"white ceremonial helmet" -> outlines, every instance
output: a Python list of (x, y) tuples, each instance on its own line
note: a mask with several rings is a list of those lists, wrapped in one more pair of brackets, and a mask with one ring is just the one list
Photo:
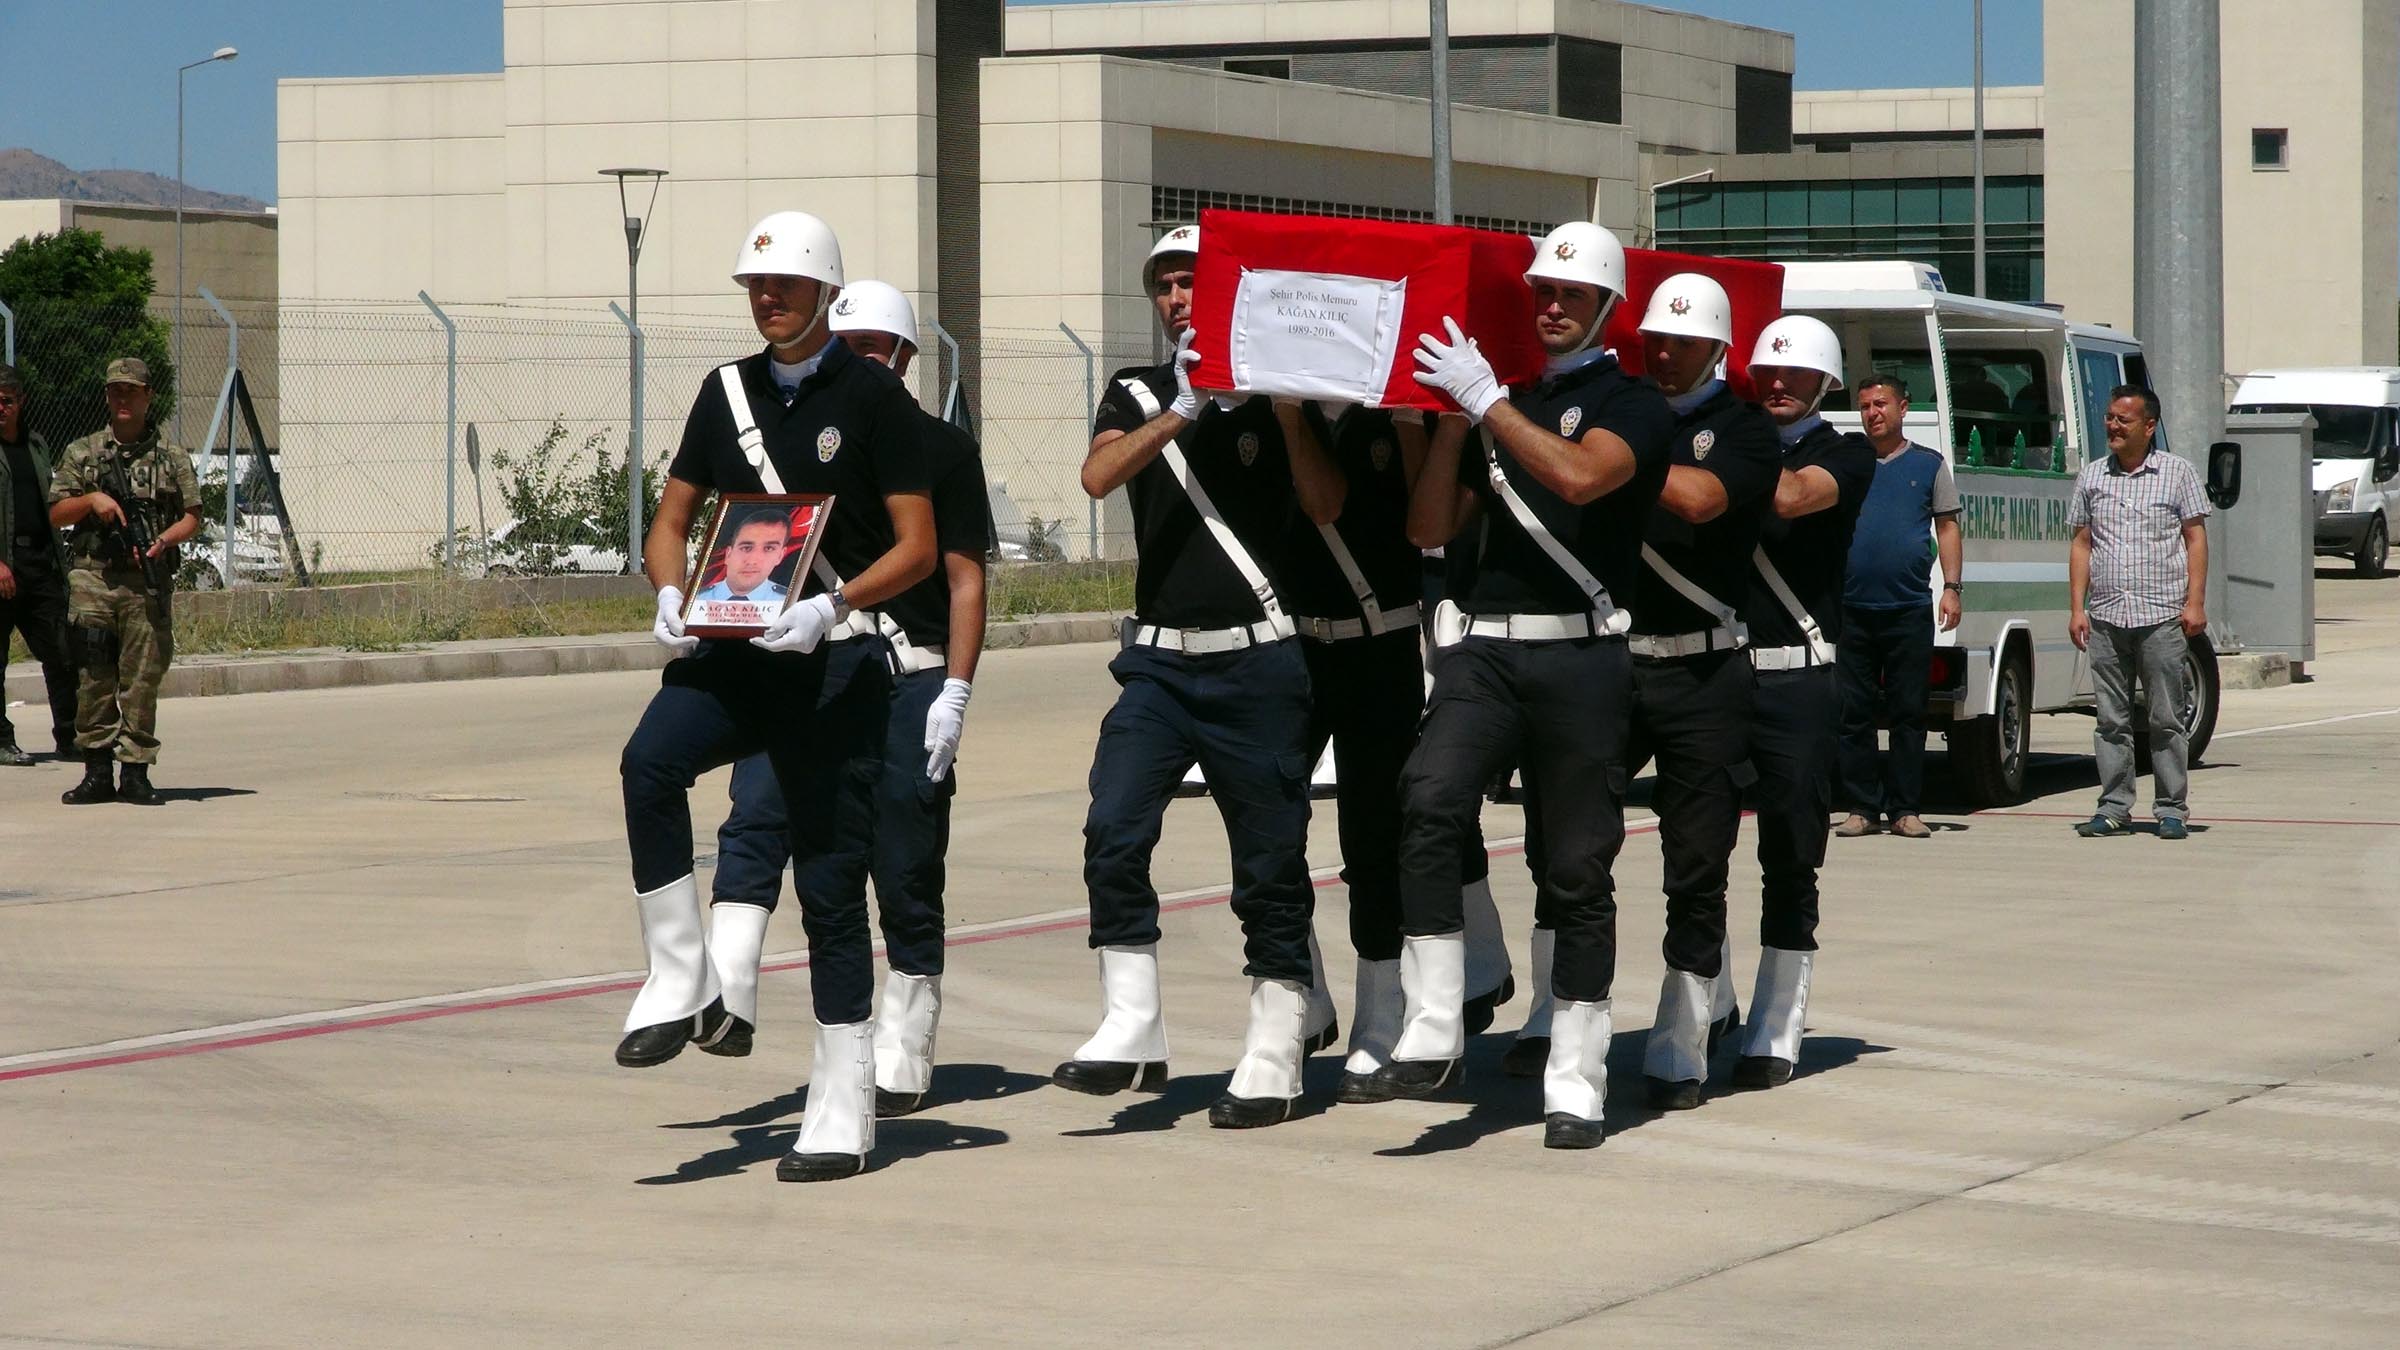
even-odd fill
[(1654, 288), (1639, 328), (1643, 333), (1675, 335), (1712, 340), (1729, 348), (1732, 338), (1731, 306), (1726, 292), (1718, 282), (1702, 274), (1686, 272), (1671, 276)]
[(1843, 356), (1838, 336), (1827, 324), (1811, 316), (1795, 314), (1776, 319), (1762, 330), (1750, 358), (1749, 367), (1790, 367), (1818, 371), (1826, 376), (1825, 391), (1841, 388), (1843, 384)]
[(1145, 289), (1153, 285), (1161, 259), (1176, 255), (1197, 255), (1201, 242), (1199, 225), (1193, 224), (1179, 226), (1169, 231), (1156, 242), (1147, 255), (1142, 271), (1142, 278)]
[(752, 276), (775, 275), (806, 277), (835, 288), (844, 286), (844, 272), (839, 243), (834, 231), (820, 218), (801, 211), (780, 211), (765, 216), (743, 237), (732, 273), (735, 282), (745, 282)]
[(1529, 284), (1537, 279), (1594, 286), (1621, 298), (1625, 294), (1627, 269), (1624, 246), (1611, 231), (1593, 221), (1574, 221), (1559, 225), (1540, 241), (1533, 261), (1524, 275)]
[(917, 346), (918, 325), (912, 307), (903, 293), (884, 281), (863, 280), (847, 286), (831, 307), (829, 325), (832, 333), (877, 332), (890, 334), (909, 347)]

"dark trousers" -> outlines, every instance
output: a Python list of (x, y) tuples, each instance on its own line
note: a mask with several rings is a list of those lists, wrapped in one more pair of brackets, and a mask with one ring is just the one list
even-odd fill
[(1418, 741), (1402, 775), (1401, 893), (1405, 936), (1432, 936), (1462, 931), (1462, 852), (1476, 831), (1484, 792), (1494, 775), (1514, 762), (1528, 785), (1529, 855), (1539, 849), (1539, 872), (1557, 934), (1552, 986), (1558, 998), (1589, 1002), (1609, 997), (1615, 969), (1615, 901), (1610, 871), (1623, 839), (1626, 719), (1630, 696), (1630, 662), (1624, 642), (1615, 638), (1529, 643), (1469, 637), (1435, 655), (1435, 685)]
[(1720, 972), (1726, 928), (1726, 895), (1731, 856), (1738, 834), (1742, 796), (1758, 777), (1750, 763), (1754, 676), (1746, 652), (1728, 651), (1668, 660), (1635, 660), (1632, 673), (1633, 706), (1626, 766), (1633, 775), (1655, 758), (1656, 772), (1652, 801), (1659, 823), (1667, 913), (1663, 953), (1669, 968), (1711, 978)]
[[(1421, 658), (1429, 672), (1435, 650), (1431, 645), (1436, 609), (1446, 593), (1446, 559), (1428, 556), (1422, 559), (1422, 595), (1418, 606), (1420, 618)], [(1462, 884), (1470, 885), (1487, 880), (1489, 873), (1489, 855), (1478, 817), (1461, 838), (1461, 869)], [(1537, 917), (1537, 927), (1549, 926)]]
[(1400, 775), (1415, 738), (1424, 703), (1423, 672), (1417, 631), (1402, 630), (1329, 642), (1302, 641), (1313, 697), (1307, 754), (1312, 765), (1330, 740), (1335, 755), (1339, 838), (1349, 903), (1351, 945), (1362, 960), (1397, 960), (1401, 950), (1399, 878)]
[(1751, 758), (1758, 779), (1753, 795), (1759, 838), (1757, 854), (1762, 876), (1762, 908), (1759, 935), (1762, 946), (1792, 951), (1814, 951), (1819, 911), (1818, 871), (1823, 864), (1829, 831), (1834, 764), (1837, 753), (1836, 719), (1840, 698), (1834, 669), (1826, 665), (1797, 670), (1757, 672)]
[(1090, 946), (1143, 945), (1159, 941), (1159, 902), (1149, 874), (1165, 810), (1187, 769), (1198, 763), (1226, 828), (1233, 876), (1231, 904), (1245, 934), (1245, 973), (1253, 977), (1309, 983), (1314, 975), (1307, 947), (1314, 901), (1305, 855), (1308, 818), (1310, 684), (1305, 660), (1295, 639), (1225, 653), (1187, 655), (1136, 644), (1120, 651), (1109, 666), (1122, 691), (1101, 725), (1089, 782), (1091, 803), (1085, 827), (1084, 875), (1092, 918)]
[[(4, 651), (11, 633), (21, 634), (30, 654), (41, 666), (49, 704), (53, 748), (65, 753), (74, 745), (77, 695), (77, 666), (68, 637), (66, 581), (45, 554), (37, 551), (10, 558), (17, 589), (13, 597), (0, 598), (0, 651)], [(6, 712), (6, 700), (0, 697), (0, 743), (13, 743), (16, 735)]]
[[(878, 919), (891, 969), (916, 976), (940, 975), (944, 968), (944, 896), (951, 802), (956, 793), (956, 770), (938, 784), (927, 778), (923, 739), (927, 712), (944, 685), (945, 673), (939, 667), (899, 677), (893, 683), (886, 741), (875, 799), (871, 872), (874, 879)], [(783, 797), (764, 754), (735, 763), (730, 790), (732, 809), (718, 833), (718, 859), (712, 883), (713, 900), (776, 908), (783, 868), (790, 858)]]
[(881, 639), (852, 639), (804, 655), (767, 653), (741, 642), (711, 642), (669, 665), (620, 759), (626, 822), (636, 891), (649, 892), (692, 874), (694, 855), (688, 791), (703, 772), (765, 753), (785, 803), (804, 930), (808, 939), (815, 1015), (822, 1024), (845, 1024), (869, 1020), (873, 995), (872, 941), (867, 924), (865, 890), (874, 806), (889, 708), (889, 671)]
[[(1934, 628), (1930, 607), (1892, 610), (1845, 608), (1837, 658), (1841, 690), (1840, 741), (1840, 797), (1844, 806), (1872, 821), (1919, 814), (1922, 800), (1925, 714)], [(1878, 720), (1889, 727), (1889, 755), (1877, 755)]]

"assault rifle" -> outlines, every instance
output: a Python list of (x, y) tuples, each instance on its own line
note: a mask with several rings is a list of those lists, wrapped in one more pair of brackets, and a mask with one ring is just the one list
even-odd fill
[(96, 513), (86, 519), (101, 530), (107, 555), (132, 561), (141, 576), (146, 603), (154, 622), (164, 624), (168, 619), (168, 603), (180, 558), (179, 549), (171, 545), (154, 557), (150, 553), (159, 533), (154, 501), (134, 498), (123, 464), (111, 462), (99, 475), (100, 489), (118, 503), (124, 515), (122, 524), (106, 520)]

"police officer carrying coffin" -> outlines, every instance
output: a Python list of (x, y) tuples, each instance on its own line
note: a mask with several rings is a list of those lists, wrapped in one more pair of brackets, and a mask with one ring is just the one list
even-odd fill
[(1641, 580), (1634, 597), (1632, 749), (1627, 762), (1634, 771), (1655, 757), (1654, 808), (1660, 820), (1667, 916), (1665, 981), (1643, 1061), (1653, 1107), (1670, 1110), (1697, 1107), (1711, 1047), (1732, 1025), (1731, 1009), (1713, 1007), (1713, 989), (1724, 967), (1727, 878), (1745, 791), (1755, 776), (1749, 762), (1754, 679), (1736, 606), (1747, 594), (1760, 525), (1777, 486), (1781, 449), (1772, 420), (1756, 405), (1742, 400), (1715, 374), (1731, 343), (1731, 302), (1718, 282), (1694, 272), (1670, 276), (1654, 290), (1640, 326), (1646, 367), (1677, 414), (1670, 471), (1643, 536)]
[(1630, 662), (1623, 637), (1631, 618), (1618, 604), (1634, 587), (1641, 523), (1663, 483), (1672, 415), (1655, 388), (1624, 373), (1599, 343), (1609, 310), (1625, 291), (1625, 253), (1613, 234), (1591, 222), (1561, 225), (1542, 242), (1528, 274), (1548, 365), (1535, 388), (1512, 397), (1474, 345), (1446, 320), (1447, 340), (1421, 337), (1418, 380), (1452, 398), (1488, 439), (1470, 456), (1437, 430), (1411, 500), (1410, 537), (1421, 547), (1449, 545), (1450, 593), (1436, 613), (1434, 692), (1402, 782), (1405, 1025), (1391, 1062), (1375, 1076), (1396, 1095), (1420, 1098), (1456, 1081), (1464, 1049), (1465, 942), (1460, 904), (1460, 842), (1474, 827), (1486, 784), (1515, 762), (1536, 796), (1545, 877), (1554, 907), (1553, 1013), (1544, 1079), (1545, 1146), (1583, 1149), (1600, 1144), (1615, 955), (1615, 909), (1610, 870), (1621, 843)]
[(1838, 434), (1816, 411), (1824, 396), (1842, 385), (1842, 353), (1835, 332), (1816, 318), (1792, 314), (1762, 330), (1749, 362), (1752, 385), (1779, 431), (1783, 454), (1771, 512), (1764, 521), (1749, 588), (1740, 606), (1756, 680), (1751, 760), (1757, 772), (1755, 797), (1762, 879), (1761, 954), (1750, 1014), (1733, 1080), (1736, 1087), (1772, 1087), (1789, 1080), (1797, 1059), (1812, 972), (1818, 909), (1817, 870), (1823, 863), (1829, 829), (1840, 707), (1835, 661), (1845, 566), (1853, 527), (1876, 470), (1876, 454), (1863, 436)]
[[(25, 425), (26, 386), (14, 366), (0, 365), (0, 647), (5, 647), (12, 633), (21, 634), (31, 655), (40, 663), (48, 695), (52, 744), (62, 759), (75, 755), (76, 672), (68, 637), (67, 567), (58, 532), (50, 523), (49, 490), (53, 463), (45, 438)], [(4, 707), (0, 707), (0, 765), (19, 766), (34, 763), (31, 753), (19, 747)]]
[(1313, 889), (1307, 872), (1309, 678), (1278, 583), (1295, 492), (1290, 443), (1302, 433), (1300, 405), (1266, 398), (1204, 397), (1192, 387), (1191, 286), (1201, 232), (1185, 225), (1160, 238), (1145, 263), (1144, 278), (1162, 328), (1177, 344), (1167, 364), (1118, 372), (1101, 401), (1081, 483), (1095, 499), (1126, 486), (1137, 530), (1136, 612), (1111, 670), (1123, 691), (1099, 728), (1085, 835), (1085, 871), (1105, 1009), (1100, 1027), (1052, 1077), (1059, 1086), (1094, 1094), (1164, 1087), (1168, 1049), (1157, 977), (1158, 901), (1148, 871), (1164, 812), (1187, 768), (1199, 765), (1224, 821), (1234, 864), (1233, 909), (1243, 928), (1251, 993), (1246, 1040), (1226, 1093), (1209, 1111), (1212, 1126), (1249, 1129), (1285, 1121), (1300, 1090), (1300, 1062), (1335, 1036), (1329, 1003), (1311, 1018)]
[[(944, 893), (954, 761), (985, 630), (985, 569), (992, 528), (979, 451), (965, 431), (927, 414), (923, 429), (941, 566), (933, 575), (878, 607), (896, 673), (875, 808), (872, 870), (888, 963), (875, 1026), (875, 1114), (886, 1119), (918, 1110), (929, 1090), (944, 964)], [(733, 810), (719, 832), (710, 951), (730, 1011), (756, 1023), (756, 988), (767, 918), (777, 904), (782, 870), (789, 857), (783, 799), (764, 755), (736, 763), (732, 777)], [(829, 329), (856, 353), (904, 377), (916, 352), (917, 321), (905, 296), (887, 283), (864, 280), (847, 286), (828, 311)], [(798, 888), (807, 896), (818, 878), (804, 870)]]
[[(79, 439), (64, 451), (51, 478), (49, 519), (55, 527), (75, 526), (68, 583), (69, 624), (81, 647), (75, 738), (85, 760), (85, 777), (61, 797), (69, 805), (116, 800), (145, 805), (158, 800), (147, 771), (157, 760), (156, 713), (159, 687), (172, 659), (171, 576), (178, 545), (201, 527), (200, 487), (188, 451), (165, 441), (150, 424), (152, 391), (147, 363), (131, 357), (112, 360), (105, 370), (108, 427)], [(143, 556), (137, 558), (129, 533), (150, 534)], [(121, 781), (111, 784), (111, 761), (121, 761)]]
[[(804, 879), (799, 889), (818, 1028), (806, 1116), (794, 1149), (777, 1167), (781, 1180), (820, 1181), (859, 1173), (874, 1139), (873, 967), (864, 893), (874, 800), (891, 694), (887, 650), (870, 612), (930, 576), (938, 562), (919, 412), (897, 376), (829, 338), (824, 318), (844, 279), (837, 239), (819, 218), (781, 211), (762, 219), (740, 243), (733, 277), (747, 287), (754, 321), (769, 347), (715, 372), (695, 400), (644, 550), (648, 574), (659, 590), (656, 636), (679, 653), (625, 748), (621, 767), (634, 881), (650, 965), (617, 1055), (628, 1067), (664, 1063), (690, 1041), (709, 1049), (746, 1036), (712, 965), (694, 881), (688, 789), (702, 772), (765, 751), (787, 806), (790, 840)], [(689, 527), (707, 492), (771, 491), (833, 494), (820, 548), (823, 571), (793, 580), (800, 597), (751, 640), (700, 643), (683, 632), (681, 591)]]

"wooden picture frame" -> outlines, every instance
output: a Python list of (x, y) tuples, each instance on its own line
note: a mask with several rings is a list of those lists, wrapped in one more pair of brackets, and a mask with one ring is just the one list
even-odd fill
[[(830, 494), (720, 493), (686, 574), (684, 622), (688, 636), (734, 640), (757, 636), (804, 590), (835, 500)], [(779, 544), (759, 526), (780, 522), (783, 536)]]

